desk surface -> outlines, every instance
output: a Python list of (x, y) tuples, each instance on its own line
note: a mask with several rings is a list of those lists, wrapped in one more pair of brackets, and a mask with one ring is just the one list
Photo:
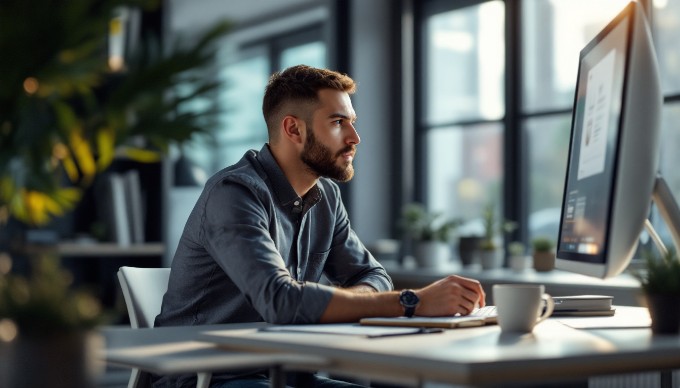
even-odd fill
[[(483, 327), (448, 330), (443, 333), (389, 337), (371, 339), (355, 336), (327, 334), (261, 332), (254, 328), (209, 330), (197, 338), (218, 344), (226, 349), (273, 352), (295, 352), (322, 357), (329, 362), (333, 370), (383, 380), (415, 383), (426, 380), (457, 384), (488, 384), (514, 382), (531, 382), (676, 368), (680, 367), (680, 336), (653, 336), (649, 328), (579, 330), (571, 328), (552, 318), (538, 325), (531, 334), (522, 335), (502, 333), (497, 325)], [(628, 316), (637, 314), (640, 319), (648, 319), (646, 308), (630, 308)]]

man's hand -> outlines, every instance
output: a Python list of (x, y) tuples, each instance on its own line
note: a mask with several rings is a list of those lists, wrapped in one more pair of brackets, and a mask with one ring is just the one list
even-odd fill
[(416, 315), (425, 316), (445, 316), (454, 315), (458, 313), (465, 315), (469, 314), (474, 308), (485, 306), (485, 293), (480, 283), (476, 280), (453, 275), (450, 275), (425, 287), (415, 291), (420, 300), (415, 312)]

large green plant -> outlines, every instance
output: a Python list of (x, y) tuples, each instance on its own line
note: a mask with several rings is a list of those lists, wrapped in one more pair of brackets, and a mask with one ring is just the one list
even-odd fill
[(0, 129), (0, 223), (11, 215), (28, 224), (41, 225), (73, 208), (96, 174), (105, 170), (119, 153), (141, 161), (159, 160), (170, 144), (184, 142), (195, 133), (210, 131), (215, 111), (213, 107), (199, 111), (186, 109), (185, 105), (199, 97), (211, 95), (219, 84), (215, 78), (202, 76), (202, 71), (213, 63), (214, 42), (229, 29), (225, 23), (214, 26), (192, 46), (180, 45), (163, 49), (148, 36), (144, 36), (121, 72), (112, 72), (108, 65), (106, 47), (115, 10), (122, 6), (154, 8), (159, 1), (147, 0), (30, 0), (3, 0), (0, 4)]

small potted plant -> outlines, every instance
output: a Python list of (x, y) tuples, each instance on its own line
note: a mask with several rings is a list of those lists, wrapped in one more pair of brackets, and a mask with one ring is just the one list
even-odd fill
[(554, 251), (554, 243), (552, 239), (542, 236), (532, 239), (533, 257), (533, 261), (534, 269), (539, 272), (546, 272), (554, 269), (555, 256)]
[(653, 333), (676, 334), (680, 331), (680, 309), (676, 307), (680, 305), (680, 260), (675, 251), (670, 250), (664, 255), (655, 255), (649, 251), (643, 251), (645, 265), (641, 270), (634, 272), (634, 276), (640, 281), (642, 295), (649, 309), (650, 316), (652, 320), (652, 329)]
[(454, 230), (460, 224), (460, 220), (444, 219), (442, 212), (429, 212), (421, 203), (410, 203), (403, 207), (400, 222), (401, 227), (411, 239), (413, 243), (413, 251), (417, 264), (422, 267), (436, 267), (445, 265), (449, 262), (451, 254), (451, 247), (450, 243), (453, 237)]
[(509, 221), (498, 221), (495, 212), (495, 205), (489, 204), (484, 210), (483, 215), (484, 231), (484, 235), (479, 244), (481, 263), (483, 269), (491, 269), (503, 267), (504, 251), (502, 248), (502, 240), (504, 235), (516, 229), (516, 223)]
[(529, 268), (531, 259), (526, 253), (526, 247), (524, 243), (520, 241), (514, 241), (508, 244), (509, 259), (509, 264), (510, 268), (516, 271), (522, 271)]

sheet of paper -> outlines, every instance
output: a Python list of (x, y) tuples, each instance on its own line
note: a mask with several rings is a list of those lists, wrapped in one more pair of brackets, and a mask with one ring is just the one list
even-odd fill
[(300, 332), (326, 334), (353, 335), (371, 337), (377, 337), (397, 335), (422, 334), (426, 332), (419, 328), (409, 327), (391, 327), (367, 326), (356, 324), (310, 324), (308, 325), (280, 325), (270, 326), (260, 329), (261, 331), (278, 332)]

